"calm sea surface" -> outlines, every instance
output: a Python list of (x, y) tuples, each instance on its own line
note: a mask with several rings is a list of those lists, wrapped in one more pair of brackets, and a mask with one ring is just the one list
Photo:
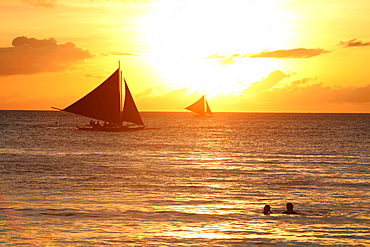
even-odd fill
[[(147, 129), (140, 131), (116, 133), (75, 131), (75, 125), (84, 126), (90, 119), (62, 112), (22, 111), (0, 111), (0, 246), (237, 246), (370, 246), (370, 114), (289, 114), (247, 113), (215, 113), (214, 118), (194, 118), (191, 113), (141, 113)], [(287, 202), (292, 202), (300, 214), (294, 215), (281, 214)], [(265, 204), (270, 204), (274, 213), (270, 215), (261, 214)]]

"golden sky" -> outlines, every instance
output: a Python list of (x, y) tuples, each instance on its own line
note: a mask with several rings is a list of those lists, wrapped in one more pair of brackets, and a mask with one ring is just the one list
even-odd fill
[(202, 94), (206, 95), (212, 111), (261, 112), (370, 112), (370, 4), (363, 0), (312, 0), (308, 1), (294, 0), (0, 0), (0, 109), (49, 110), (51, 106), (64, 108), (88, 93), (108, 77), (118, 66), (118, 61), (138, 107), (140, 111), (184, 111), (184, 107), (196, 101)]

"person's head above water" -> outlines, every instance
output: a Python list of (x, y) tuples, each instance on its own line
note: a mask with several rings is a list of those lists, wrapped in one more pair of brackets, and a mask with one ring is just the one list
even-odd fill
[(271, 207), (269, 205), (265, 205), (263, 212), (265, 214), (270, 214), (271, 213), (270, 209), (271, 211)]
[(296, 214), (298, 213), (294, 211), (293, 208), (294, 208), (293, 204), (289, 202), (289, 203), (286, 204), (286, 209), (288, 210), (283, 212), (283, 213), (288, 214)]

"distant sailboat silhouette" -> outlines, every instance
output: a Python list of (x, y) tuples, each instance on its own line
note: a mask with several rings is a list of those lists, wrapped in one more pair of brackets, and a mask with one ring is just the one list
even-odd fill
[(121, 112), (122, 106), (122, 74), (119, 67), (110, 77), (92, 91), (71, 105), (63, 109), (52, 107), (54, 109), (69, 112), (105, 122), (102, 125), (95, 121), (91, 120), (89, 124), (82, 127), (76, 127), (80, 130), (97, 131), (112, 131), (114, 132), (143, 129), (144, 128), (144, 124), (129, 89), (125, 80), (124, 79), (125, 91), (125, 97), (123, 109)]
[(213, 115), (208, 104), (207, 99), (206, 101), (204, 94), (200, 99), (191, 105), (185, 108), (186, 109), (195, 113), (199, 115), (197, 116), (213, 116)]

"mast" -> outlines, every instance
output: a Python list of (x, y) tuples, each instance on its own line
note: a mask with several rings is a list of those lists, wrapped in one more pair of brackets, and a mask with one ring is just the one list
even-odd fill
[(122, 124), (122, 113), (121, 115), (122, 107), (122, 71), (120, 69), (120, 60), (118, 60), (118, 64), (119, 76), (119, 82), (120, 98), (120, 108), (119, 106), (120, 112), (120, 119), (119, 119), (121, 126)]

